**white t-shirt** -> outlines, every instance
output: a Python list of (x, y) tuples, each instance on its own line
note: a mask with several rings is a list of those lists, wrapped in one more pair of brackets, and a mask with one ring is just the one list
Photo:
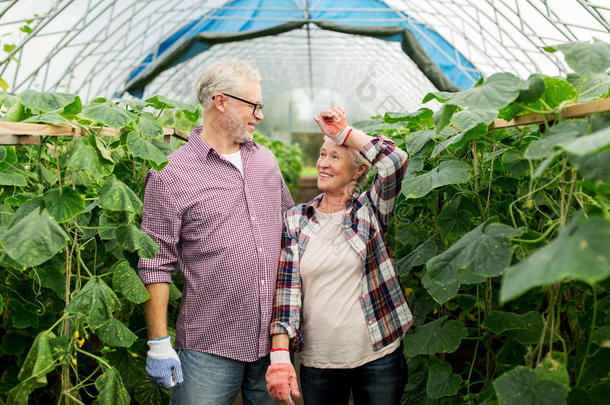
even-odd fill
[(315, 215), (319, 223), (318, 228), (309, 241), (300, 261), (300, 269), (303, 298), (301, 331), (305, 348), (300, 357), (302, 364), (309, 367), (324, 368), (354, 368), (387, 355), (397, 349), (400, 344), (400, 338), (376, 352), (373, 349), (362, 307), (360, 302), (361, 282), (364, 271), (364, 265), (359, 255), (345, 238), (342, 221), (343, 212), (329, 214), (323, 213), (318, 210)]
[(227, 160), (235, 166), (240, 172), (243, 178), (243, 165), (241, 156), (241, 152), (239, 149), (237, 152), (230, 154), (222, 154), (222, 157)]

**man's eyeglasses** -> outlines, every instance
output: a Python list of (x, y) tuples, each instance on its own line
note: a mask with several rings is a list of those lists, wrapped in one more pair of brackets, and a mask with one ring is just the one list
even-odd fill
[[(253, 112), (251, 112), (255, 115), (262, 112), (263, 106), (264, 105), (260, 104), (254, 103), (244, 99), (225, 93), (220, 93), (225, 96), (230, 97), (237, 100), (245, 103), (249, 105), (253, 106)], [(215, 97), (215, 96), (211, 97), (214, 101)]]

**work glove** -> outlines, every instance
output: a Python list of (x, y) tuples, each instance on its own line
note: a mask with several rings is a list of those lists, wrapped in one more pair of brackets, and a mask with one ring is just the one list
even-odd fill
[(341, 107), (336, 107), (330, 110), (324, 110), (314, 117), (314, 120), (319, 127), (322, 133), (323, 133), (338, 144), (343, 145), (346, 140), (353, 129), (347, 124), (346, 113), (345, 109)]
[(271, 364), (268, 368), (266, 375), (267, 389), (271, 397), (287, 405), (294, 405), (291, 396), (300, 398), (300, 394), (295, 371), (290, 359), (289, 351), (284, 349), (276, 350), (271, 352), (270, 357)]
[(146, 372), (155, 383), (165, 388), (170, 388), (183, 383), (183, 375), (180, 361), (176, 351), (172, 348), (169, 335), (164, 338), (149, 340), (147, 343), (149, 347), (146, 363)]

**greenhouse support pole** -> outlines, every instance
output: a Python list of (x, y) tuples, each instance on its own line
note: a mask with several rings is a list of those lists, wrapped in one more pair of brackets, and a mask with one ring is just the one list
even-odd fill
[(307, 34), (308, 59), (309, 74), (310, 94), (310, 99), (312, 103), (314, 96), (313, 93), (313, 82), (312, 59), (311, 45), (310, 26), (310, 16), (309, 9), (308, 0), (305, 0), (305, 18), (307, 22), (306, 24)]

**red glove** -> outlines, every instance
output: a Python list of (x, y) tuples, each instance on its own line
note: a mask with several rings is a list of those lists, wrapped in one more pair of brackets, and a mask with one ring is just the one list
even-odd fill
[(267, 389), (271, 397), (288, 405), (294, 404), (290, 396), (300, 397), (295, 369), (291, 363), (288, 351), (277, 351), (271, 353), (271, 364), (268, 369), (266, 375)]
[(342, 145), (348, 137), (353, 128), (348, 125), (345, 117), (346, 113), (345, 109), (342, 107), (336, 107), (330, 110), (324, 110), (314, 117), (314, 119), (320, 129), (324, 134), (332, 139), (338, 144)]

